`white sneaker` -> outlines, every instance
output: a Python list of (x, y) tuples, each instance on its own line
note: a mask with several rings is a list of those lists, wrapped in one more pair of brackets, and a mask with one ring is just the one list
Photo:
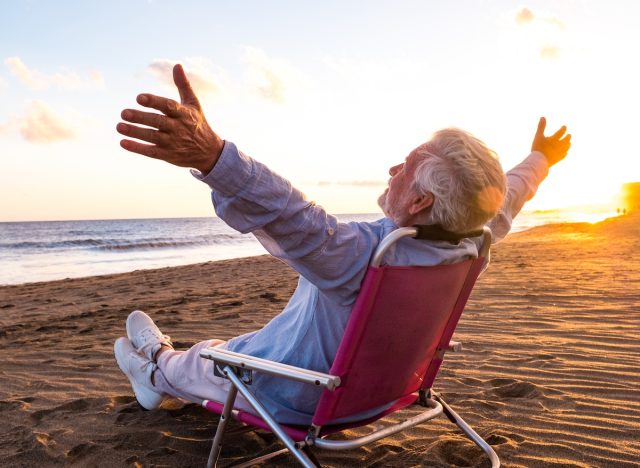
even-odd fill
[(165, 398), (164, 394), (157, 391), (151, 382), (152, 373), (158, 367), (155, 363), (149, 360), (137, 352), (128, 338), (122, 337), (116, 340), (114, 346), (114, 352), (117, 363), (121, 370), (128, 378), (131, 384), (136, 398), (139, 404), (145, 409), (149, 410), (157, 408)]
[(155, 362), (155, 356), (162, 345), (173, 347), (169, 336), (162, 333), (151, 318), (145, 313), (139, 310), (135, 310), (129, 314), (126, 323), (126, 327), (127, 335), (132, 344), (137, 350), (137, 351), (145, 356), (150, 360)]

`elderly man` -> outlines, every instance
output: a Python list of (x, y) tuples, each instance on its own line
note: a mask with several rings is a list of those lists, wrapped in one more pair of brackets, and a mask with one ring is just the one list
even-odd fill
[[(224, 402), (229, 386), (227, 380), (214, 376), (211, 361), (199, 358), (200, 349), (214, 346), (323, 372), (330, 368), (372, 253), (382, 238), (397, 227), (418, 224), (436, 225), (446, 231), (463, 234), (489, 224), (496, 240), (503, 238), (510, 229), (512, 219), (532, 196), (552, 165), (565, 157), (570, 146), (570, 138), (563, 127), (551, 137), (544, 137), (545, 119), (541, 119), (532, 144), (532, 153), (505, 176), (495, 154), (478, 139), (456, 128), (438, 131), (431, 140), (412, 151), (405, 161), (391, 168), (388, 187), (378, 200), (386, 218), (370, 223), (342, 223), (308, 200), (287, 181), (239, 151), (233, 143), (221, 139), (207, 124), (199, 103), (181, 66), (174, 67), (174, 78), (182, 103), (149, 94), (138, 95), (137, 103), (162, 113), (125, 109), (116, 130), (127, 138), (120, 142), (124, 149), (184, 167), (194, 168), (193, 175), (210, 186), (217, 215), (233, 228), (243, 233), (252, 232), (270, 253), (286, 262), (300, 274), (298, 285), (285, 309), (260, 330), (227, 341), (209, 340), (197, 344), (187, 351), (175, 351), (169, 340), (146, 314), (140, 311), (132, 311), (126, 322), (127, 337), (116, 340), (114, 349), (118, 365), (129, 379), (139, 403), (146, 409), (156, 408), (168, 395), (199, 403), (204, 399)], [(251, 387), (279, 423), (309, 424), (320, 394), (319, 388), (266, 375), (257, 375)], [(396, 265), (431, 265), (456, 262), (478, 256), (480, 238), (465, 238), (456, 244), (445, 240), (423, 241), (404, 239), (385, 256), (384, 263)], [(236, 405), (244, 410), (254, 411), (239, 395)]]

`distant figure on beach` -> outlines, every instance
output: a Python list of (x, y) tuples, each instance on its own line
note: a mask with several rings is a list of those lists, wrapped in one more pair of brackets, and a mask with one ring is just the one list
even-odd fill
[[(129, 379), (139, 404), (147, 409), (157, 408), (168, 395), (200, 404), (206, 399), (224, 403), (229, 387), (228, 381), (213, 374), (212, 361), (198, 357), (200, 350), (218, 345), (230, 350), (322, 372), (329, 371), (371, 256), (381, 239), (396, 228), (418, 224), (438, 225), (449, 232), (468, 233), (488, 224), (496, 242), (508, 233), (513, 219), (538, 188), (551, 167), (567, 155), (571, 139), (564, 126), (548, 138), (544, 133), (546, 121), (541, 117), (528, 157), (505, 175), (496, 156), (483, 142), (463, 130), (453, 128), (437, 131), (430, 140), (414, 149), (405, 160), (390, 168), (388, 187), (377, 201), (386, 217), (374, 222), (341, 223), (293, 187), (290, 182), (238, 150), (234, 144), (224, 140), (210, 128), (182, 67), (176, 64), (172, 74), (182, 102), (148, 94), (139, 94), (137, 102), (155, 113), (125, 108), (116, 130), (126, 137), (120, 144), (126, 150), (190, 169), (195, 177), (210, 186), (216, 214), (230, 226), (243, 233), (252, 232), (270, 253), (288, 264), (300, 274), (296, 290), (283, 311), (261, 329), (226, 341), (213, 339), (202, 342), (185, 351), (175, 351), (169, 339), (143, 311), (132, 311), (126, 322), (127, 337), (117, 339), (114, 350), (119, 367)], [(309, 424), (322, 388), (260, 374), (254, 376), (252, 389), (279, 423)], [(462, 239), (459, 243), (403, 239), (385, 256), (384, 263), (394, 265), (432, 265), (458, 262), (477, 257), (482, 237)], [(242, 410), (254, 412), (239, 394), (236, 404)]]

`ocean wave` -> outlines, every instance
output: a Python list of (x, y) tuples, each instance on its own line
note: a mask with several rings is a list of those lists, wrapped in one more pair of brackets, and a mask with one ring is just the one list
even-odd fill
[(191, 238), (154, 238), (132, 239), (99, 239), (91, 238), (62, 240), (45, 242), (27, 241), (8, 243), (0, 243), (0, 250), (35, 250), (39, 251), (56, 250), (87, 250), (110, 251), (166, 249), (197, 247), (220, 245), (230, 245), (245, 242), (249, 239), (245, 236), (222, 234), (218, 234), (214, 236), (203, 236)]

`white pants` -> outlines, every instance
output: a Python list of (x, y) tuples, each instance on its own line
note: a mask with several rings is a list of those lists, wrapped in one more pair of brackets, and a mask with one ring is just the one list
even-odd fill
[[(231, 385), (229, 380), (214, 375), (212, 360), (200, 357), (200, 351), (209, 347), (215, 347), (224, 344), (223, 340), (212, 339), (198, 343), (186, 351), (166, 351), (161, 354), (157, 362), (158, 367), (154, 375), (154, 386), (163, 393), (195, 403), (202, 404), (203, 400), (217, 401), (224, 404)], [(239, 393), (234, 404), (235, 408), (256, 414), (249, 404)]]
[[(199, 404), (206, 400), (214, 401), (224, 404), (231, 385), (229, 380), (213, 375), (213, 361), (199, 356), (200, 351), (209, 347), (216, 347), (222, 345), (226, 341), (214, 339), (198, 343), (186, 351), (164, 351), (157, 360), (158, 367), (154, 375), (154, 385), (158, 390), (171, 396)], [(368, 418), (384, 410), (394, 403), (390, 403), (367, 411), (334, 420), (333, 424), (344, 423)], [(238, 393), (234, 404), (234, 408), (254, 414), (257, 414), (246, 400)]]

